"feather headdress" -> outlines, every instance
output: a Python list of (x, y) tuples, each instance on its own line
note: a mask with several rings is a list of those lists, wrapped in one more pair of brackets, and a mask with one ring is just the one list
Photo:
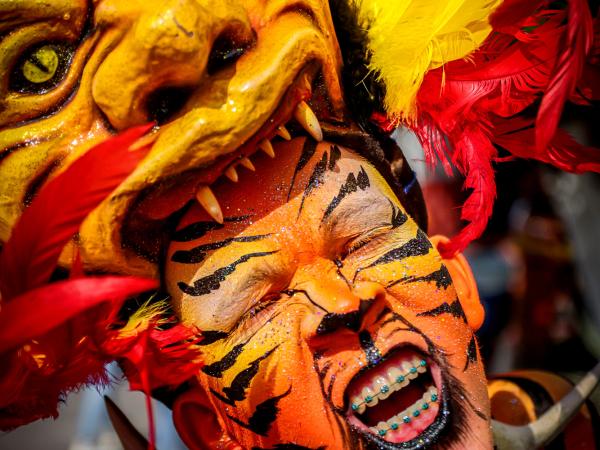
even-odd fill
[(471, 241), (481, 235), (492, 211), (496, 190), (492, 163), (498, 160), (498, 147), (515, 156), (540, 160), (571, 172), (600, 171), (600, 150), (579, 145), (565, 132), (557, 129), (564, 103), (569, 100), (582, 104), (598, 97), (598, 33), (595, 40), (591, 13), (585, 0), (570, 0), (564, 5), (546, 0), (463, 1), (389, 0), (352, 0), (361, 26), (366, 29), (366, 58), (370, 74), (382, 83), (384, 116), (375, 112), (371, 121), (386, 132), (401, 123), (413, 129), (421, 141), (428, 162), (434, 164), (439, 160), (448, 171), (453, 164), (465, 177), (464, 187), (471, 191), (462, 211), (462, 218), (469, 224), (442, 249), (447, 255), (462, 250)]

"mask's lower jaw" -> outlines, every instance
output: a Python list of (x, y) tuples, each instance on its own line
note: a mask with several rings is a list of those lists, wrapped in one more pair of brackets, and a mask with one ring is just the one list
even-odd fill
[(424, 448), (434, 441), (446, 425), (448, 414), (440, 367), (434, 361), (412, 347), (402, 347), (391, 351), (382, 362), (374, 367), (361, 371), (350, 383), (346, 391), (347, 406), (346, 417), (351, 426), (370, 441), (377, 443), (379, 448), (399, 449), (412, 448)]

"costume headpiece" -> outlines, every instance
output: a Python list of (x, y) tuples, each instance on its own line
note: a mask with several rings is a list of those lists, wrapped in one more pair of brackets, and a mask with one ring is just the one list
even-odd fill
[[(449, 172), (452, 164), (466, 177), (464, 187), (473, 190), (463, 207), (462, 218), (470, 223), (442, 250), (454, 254), (483, 232), (496, 194), (492, 162), (500, 161), (498, 148), (515, 157), (535, 158), (569, 171), (600, 171), (600, 151), (580, 145), (557, 127), (565, 100), (583, 104), (600, 98), (591, 73), (597, 69), (598, 37), (594, 38), (591, 14), (584, 0), (570, 0), (564, 9), (547, 0), (438, 0), (331, 0), (331, 6), (345, 64), (343, 76), (359, 124), (377, 133), (388, 132), (401, 123), (415, 131), (431, 164), (438, 158)], [(143, 148), (131, 152), (131, 144), (145, 132), (145, 128), (130, 130), (90, 150), (44, 186), (15, 227), (0, 256), (0, 290), (3, 298), (0, 313), (0, 359), (5, 370), (0, 376), (0, 428), (7, 429), (42, 417), (55, 416), (57, 403), (67, 392), (87, 383), (106, 383), (104, 363), (119, 358), (132, 385), (149, 393), (155, 386), (180, 384), (198, 370), (202, 361), (195, 341), (197, 333), (169, 320), (165, 310), (154, 303), (142, 305), (135, 313), (122, 316), (126, 297), (156, 288), (154, 281), (124, 277), (85, 277), (75, 260), (68, 279), (50, 282), (62, 248), (78, 230), (82, 221), (134, 168), (145, 154)]]

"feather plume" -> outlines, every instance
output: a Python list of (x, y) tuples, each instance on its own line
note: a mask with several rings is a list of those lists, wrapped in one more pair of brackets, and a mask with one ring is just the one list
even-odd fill
[(152, 124), (131, 129), (98, 145), (76, 160), (63, 172), (50, 181), (39, 193), (33, 204), (25, 210), (13, 230), (0, 255), (0, 290), (4, 302), (28, 290), (45, 284), (54, 270), (62, 249), (78, 230), (84, 218), (125, 179), (146, 154), (145, 150), (128, 151), (129, 146), (151, 128)]
[[(577, 82), (586, 53), (591, 45), (589, 12), (580, 0), (569, 4), (568, 9), (558, 9), (548, 1), (520, 2), (516, 0), (507, 0), (491, 17), (494, 30), (481, 47), (466, 60), (453, 61), (426, 74), (417, 98), (420, 115), (414, 130), (424, 147), (427, 160), (434, 165), (440, 159), (448, 173), (450, 163), (454, 164), (465, 177), (464, 188), (472, 190), (463, 208), (462, 218), (469, 223), (450, 243), (441, 249), (446, 257), (465, 248), (467, 244), (482, 233), (492, 210), (495, 188), (491, 162), (497, 158), (494, 146), (500, 146), (516, 156), (537, 159), (571, 172), (600, 171), (600, 150), (580, 145), (564, 132), (555, 130), (563, 103), (572, 93)], [(534, 119), (520, 118), (540, 104), (535, 128)], [(588, 85), (598, 84), (596, 75)]]
[(449, 0), (441, 1), (419, 0), (355, 0), (359, 15), (359, 21), (368, 31), (368, 46), (370, 54), (370, 69), (378, 74), (386, 87), (385, 108), (389, 116), (396, 120), (414, 121), (416, 114), (416, 94), (427, 71), (441, 66), (448, 61), (464, 58), (478, 47), (492, 30), (487, 18), (501, 2), (497, 0)]
[(567, 30), (563, 37), (565, 41), (562, 47), (563, 51), (559, 54), (553, 74), (542, 100), (536, 120), (536, 140), (538, 152), (543, 152), (551, 140), (555, 132), (566, 101), (574, 92), (583, 69), (587, 54), (593, 44), (593, 26), (591, 14), (586, 0), (570, 0), (567, 4), (568, 17)]
[[(87, 384), (103, 384), (109, 382), (104, 367), (108, 362), (121, 358), (127, 360), (131, 376), (144, 378), (144, 391), (149, 393), (152, 386), (177, 384), (197, 370), (201, 361), (195, 345), (199, 332), (163, 318), (165, 308), (145, 306), (124, 325), (120, 324), (119, 313), (126, 298), (157, 287), (157, 281), (126, 277), (85, 277), (77, 254), (68, 280), (47, 284), (62, 249), (75, 233), (86, 216), (126, 178), (145, 154), (144, 150), (129, 151), (130, 145), (150, 127), (146, 126), (130, 130), (93, 148), (44, 186), (29, 208), (22, 215), (0, 255), (0, 284), (3, 304), (0, 310), (0, 365), (8, 369), (0, 373), (0, 429), (7, 430), (40, 418), (58, 415), (57, 404), (71, 391)], [(157, 376), (151, 379), (149, 370), (156, 370)]]

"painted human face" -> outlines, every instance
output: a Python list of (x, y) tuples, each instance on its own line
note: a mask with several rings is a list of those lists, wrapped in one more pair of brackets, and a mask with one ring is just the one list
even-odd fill
[(369, 448), (386, 449), (417, 448), (491, 448), (486, 383), (475, 340), (451, 278), (434, 246), (408, 215), (392, 189), (368, 161), (343, 147), (300, 137), (276, 146), (277, 159), (262, 157), (256, 161), (257, 170), (241, 172), (239, 183), (223, 182), (215, 185), (225, 216), (224, 226), (217, 225), (200, 207), (192, 206), (178, 225), (166, 257), (166, 283), (180, 317), (204, 331), (205, 366), (198, 377), (198, 389), (206, 394), (227, 436), (244, 448), (347, 449)]

